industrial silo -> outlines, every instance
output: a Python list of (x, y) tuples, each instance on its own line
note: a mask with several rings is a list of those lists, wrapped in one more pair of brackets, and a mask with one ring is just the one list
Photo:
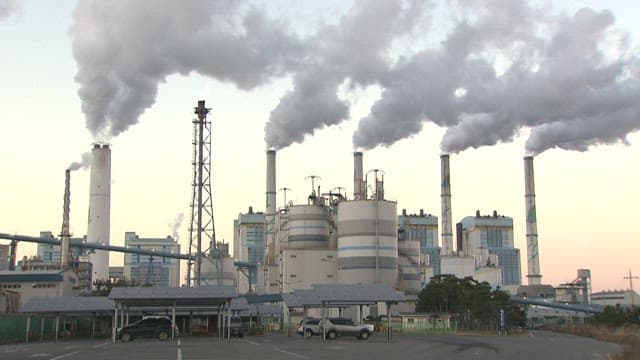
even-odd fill
[(288, 231), (287, 242), (287, 248), (329, 248), (330, 224), (330, 219), (328, 207), (320, 205), (294, 205), (289, 207), (287, 215), (288, 219), (287, 228)]
[(420, 242), (413, 239), (405, 233), (402, 239), (398, 239), (398, 262), (399, 278), (401, 287), (406, 293), (415, 294), (419, 293), (421, 289), (421, 279), (420, 248)]
[(397, 203), (384, 200), (355, 200), (342, 202), (338, 205), (337, 224), (338, 283), (343, 284), (371, 284), (382, 283), (395, 285), (397, 281), (398, 252), (397, 241)]

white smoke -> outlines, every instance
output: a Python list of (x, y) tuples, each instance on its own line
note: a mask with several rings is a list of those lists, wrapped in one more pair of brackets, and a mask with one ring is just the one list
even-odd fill
[(106, 140), (119, 134), (138, 121), (139, 116), (155, 102), (159, 83), (171, 74), (196, 72), (223, 81), (231, 82), (243, 89), (251, 89), (295, 69), (305, 47), (301, 41), (288, 33), (284, 24), (267, 18), (261, 9), (247, 5), (245, 1), (207, 0), (164, 1), (146, 0), (114, 0), (110, 1), (80, 0), (74, 12), (74, 23), (71, 30), (74, 56), (78, 65), (76, 80), (80, 85), (79, 93), (88, 128), (96, 139)]
[(311, 135), (317, 130), (340, 123), (349, 117), (349, 103), (338, 98), (337, 93), (340, 86), (346, 82), (351, 86), (365, 86), (379, 82), (381, 77), (386, 74), (390, 62), (388, 52), (396, 38), (411, 31), (419, 18), (424, 14), (423, 8), (427, 6), (427, 2), (418, 0), (404, 1), (389, 0), (381, 1), (360, 0), (356, 2), (338, 24), (321, 28), (315, 36), (307, 42), (314, 44), (307, 56), (304, 65), (294, 76), (294, 89), (287, 93), (272, 112), (265, 128), (265, 140), (269, 148), (281, 149), (295, 142), (301, 143), (307, 135)]
[[(461, 21), (447, 37), (440, 49), (424, 51), (396, 64), (390, 71), (389, 81), (383, 84), (382, 98), (373, 105), (369, 115), (361, 120), (353, 139), (355, 147), (370, 148), (380, 145), (387, 146), (421, 131), (423, 122), (430, 121), (447, 128), (441, 144), (442, 150), (447, 153), (461, 151), (469, 147), (478, 147), (511, 141), (524, 126), (533, 128), (527, 144), (527, 152), (538, 153), (552, 147), (584, 151), (589, 145), (624, 142), (628, 133), (640, 129), (640, 75), (635, 67), (640, 58), (632, 49), (627, 34), (612, 29), (615, 19), (609, 11), (596, 12), (585, 8), (570, 16), (551, 13), (543, 9), (536, 9), (524, 1), (506, 1), (459, 2), (473, 10), (474, 18)], [(510, 60), (501, 73), (495, 62), (501, 57)], [(483, 12), (474, 6), (491, 4)]]
[(92, 160), (92, 153), (90, 152), (86, 152), (81, 155), (81, 160), (78, 162), (72, 162), (68, 167), (69, 170), (73, 171), (81, 169), (86, 169), (90, 167)]
[(179, 213), (176, 217), (172, 222), (168, 224), (171, 229), (173, 239), (177, 242), (179, 239), (179, 230), (184, 220), (184, 213)]
[(0, 0), (0, 21), (6, 20), (15, 14), (20, 10), (20, 8), (16, 0)]

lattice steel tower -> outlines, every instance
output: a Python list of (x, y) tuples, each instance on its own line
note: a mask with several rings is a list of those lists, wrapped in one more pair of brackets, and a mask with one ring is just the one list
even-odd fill
[(187, 287), (200, 286), (202, 279), (201, 273), (202, 257), (208, 251), (201, 248), (203, 239), (209, 242), (209, 253), (214, 255), (216, 244), (215, 229), (213, 211), (213, 195), (211, 185), (211, 121), (207, 120), (207, 115), (211, 110), (205, 107), (205, 101), (201, 99), (193, 112), (198, 116), (193, 121), (194, 126), (193, 137), (193, 157), (192, 161), (193, 169), (191, 212), (191, 224), (189, 230), (189, 255), (195, 255), (195, 260), (189, 260), (187, 274)]

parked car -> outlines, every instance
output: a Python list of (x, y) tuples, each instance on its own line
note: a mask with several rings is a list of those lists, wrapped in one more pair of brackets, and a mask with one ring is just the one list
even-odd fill
[[(172, 327), (171, 320), (167, 317), (150, 316), (116, 330), (116, 338), (126, 342), (139, 338), (157, 338), (164, 341), (170, 337), (172, 333)], [(178, 333), (177, 326), (174, 330), (176, 336)]]
[(230, 332), (231, 336), (240, 337), (238, 338), (243, 338), (246, 331), (243, 325), (241, 317), (237, 316), (233, 316), (231, 317), (230, 326)]
[(320, 326), (320, 319), (316, 319), (310, 318), (311, 319), (302, 320), (299, 324), (297, 329), (297, 333), (307, 338), (308, 338), (314, 335), (321, 335), (322, 333)]
[(322, 327), (326, 328), (325, 329), (327, 339), (334, 339), (339, 336), (355, 336), (360, 339), (368, 339), (374, 330), (374, 324), (360, 324), (353, 322), (353, 320), (346, 318), (328, 318), (321, 321), (321, 327), (320, 331), (322, 332)]

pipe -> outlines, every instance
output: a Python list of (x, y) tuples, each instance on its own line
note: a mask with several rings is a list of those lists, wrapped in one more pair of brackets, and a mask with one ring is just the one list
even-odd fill
[(362, 152), (354, 152), (354, 200), (361, 200), (367, 196), (362, 193), (363, 189), (363, 156)]
[[(89, 213), (87, 232), (87, 242), (108, 245), (110, 242), (110, 203), (111, 181), (111, 151), (108, 144), (94, 144), (92, 151), (93, 160), (92, 160), (90, 184)], [(97, 251), (89, 256), (93, 267), (93, 274), (92, 281), (101, 280), (107, 280), (109, 275), (109, 253), (105, 251)]]
[(541, 278), (538, 245), (537, 222), (535, 196), (534, 169), (532, 156), (524, 156), (525, 184), (525, 197), (526, 219), (527, 262), (528, 268), (528, 274), (527, 276), (529, 285), (537, 285), (541, 284)]
[(441, 234), (442, 246), (442, 255), (449, 255), (453, 254), (453, 241), (452, 224), (451, 201), (451, 187), (450, 178), (449, 155), (444, 153), (441, 157), (441, 200), (442, 222), (442, 230)]

